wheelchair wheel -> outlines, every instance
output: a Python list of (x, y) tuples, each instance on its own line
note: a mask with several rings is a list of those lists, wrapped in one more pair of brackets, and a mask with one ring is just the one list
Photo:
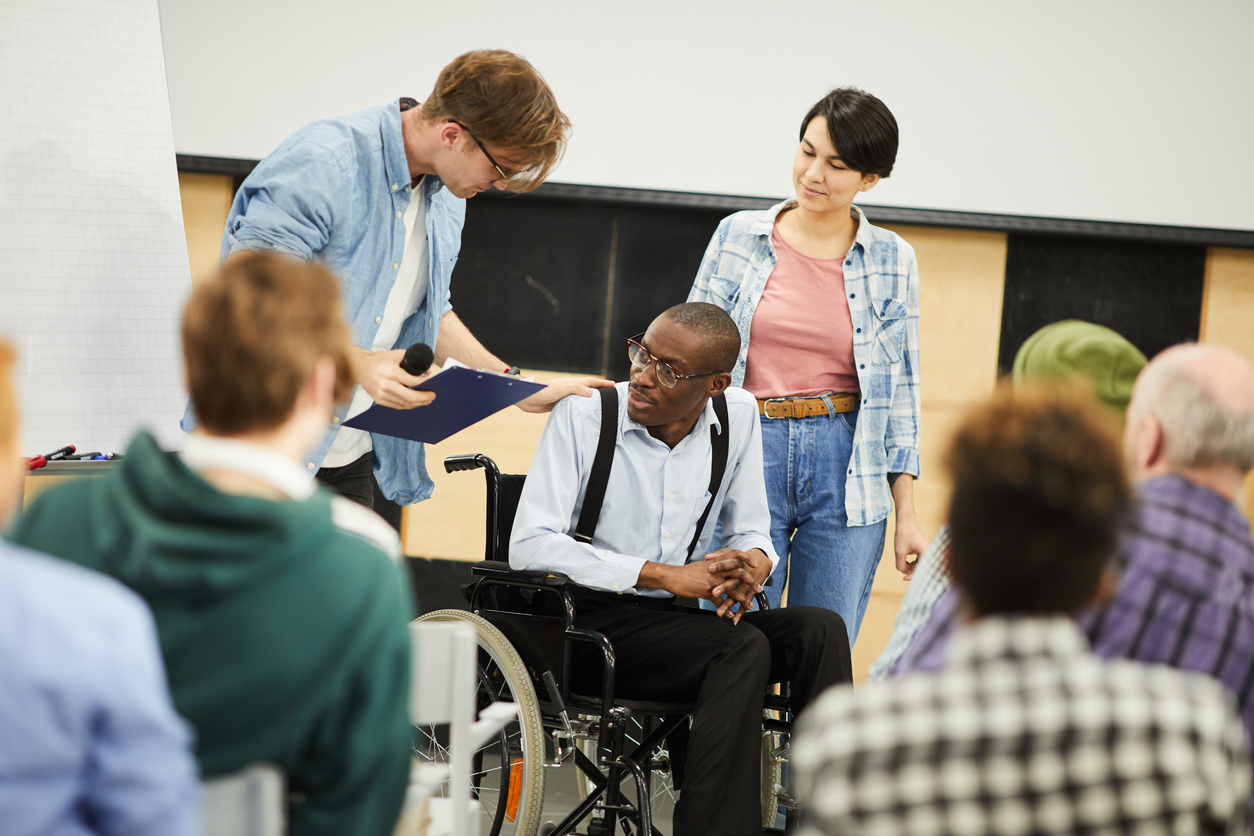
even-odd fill
[[(431, 612), (420, 617), (419, 621), (462, 621), (474, 625), (479, 648), (477, 710), (497, 701), (511, 701), (518, 705), (518, 718), (474, 754), (472, 781), (480, 806), (480, 833), (486, 836), (534, 836), (539, 826), (545, 785), (543, 724), (534, 688), (523, 663), (514, 648), (500, 632), (482, 617), (466, 611), (449, 609)], [(447, 762), (447, 739), (440, 730), (419, 727), (414, 755), (420, 761)]]

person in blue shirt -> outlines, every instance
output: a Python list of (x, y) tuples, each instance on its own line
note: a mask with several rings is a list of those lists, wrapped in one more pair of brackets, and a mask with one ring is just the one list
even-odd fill
[[(827, 687), (852, 681), (847, 627), (837, 613), (810, 605), (751, 612), (752, 602), (776, 564), (762, 464), (761, 435), (753, 396), (729, 382), (741, 340), (730, 316), (714, 304), (686, 303), (667, 310), (627, 346), (632, 369), (628, 383), (619, 383), (614, 454), (597, 527), (590, 543), (572, 537), (581, 515), (601, 427), (601, 398), (567, 398), (554, 408), (524, 483), (508, 553), (513, 568), (562, 572), (578, 583), (576, 626), (608, 636), (614, 647), (617, 695), (625, 698), (694, 703), (681, 795), (674, 812), (675, 836), (762, 834), (759, 785), (762, 712), (767, 683), (789, 682), (789, 709), (797, 714)], [(601, 662), (579, 649), (573, 659), (576, 690), (597, 693)], [(710, 496), (714, 431), (727, 438), (727, 466), (714, 496)], [(717, 607), (717, 614), (681, 607), (676, 597), (703, 599)], [(721, 394), (726, 398), (725, 421), (711, 399)], [(716, 520), (722, 524), (722, 547), (712, 542)]]
[[(139, 597), (109, 577), (0, 540), (0, 746), (0, 828), (6, 836), (76, 836), (122, 834), (129, 836), (192, 836), (198, 832), (198, 780), (189, 731), (172, 706), (151, 613)], [(0, 340), (0, 521), (7, 519), (19, 499), (24, 462), (18, 456), (17, 410), (10, 378), (15, 352)]]
[[(451, 310), (449, 282), (459, 253), (466, 200), (492, 187), (517, 192), (533, 189), (547, 177), (562, 155), (570, 125), (546, 82), (526, 59), (502, 50), (478, 50), (460, 56), (442, 70), (430, 95), (422, 104), (407, 97), (345, 117), (321, 120), (301, 128), (258, 164), (235, 195), (223, 236), (221, 257), (224, 261), (244, 250), (274, 250), (306, 260), (319, 259), (340, 276), (346, 316), (353, 334), (353, 372), (359, 385), (350, 404), (340, 405), (325, 439), (303, 462), (324, 484), (370, 508), (373, 501), (372, 474), (386, 497), (402, 505), (423, 501), (432, 493), (421, 443), (341, 427), (340, 422), (374, 402), (401, 410), (423, 406), (435, 396), (408, 388), (422, 382), (399, 367), (406, 348), (416, 342), (429, 344), (439, 365), (451, 358), (472, 367), (504, 372), (516, 370), (486, 349)], [(559, 379), (519, 405), (526, 411), (542, 412), (570, 393), (592, 395), (592, 387), (611, 385), (597, 377)], [(189, 407), (182, 426), (190, 432), (196, 421)]]

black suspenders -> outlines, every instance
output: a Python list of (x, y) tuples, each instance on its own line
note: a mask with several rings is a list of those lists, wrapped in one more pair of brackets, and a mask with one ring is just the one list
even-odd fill
[[(573, 536), (579, 542), (590, 543), (595, 533), (613, 461), (618, 425), (618, 393), (614, 387), (599, 389), (602, 404), (600, 435), (582, 509)], [(715, 425), (710, 426), (712, 454), (711, 478), (708, 490), (710, 497), (700, 518), (688, 549), (687, 560), (691, 559), (711, 511), (724, 477), (729, 453), (729, 436), (730, 428), (725, 394), (721, 393), (712, 399), (715, 412), (722, 432)]]

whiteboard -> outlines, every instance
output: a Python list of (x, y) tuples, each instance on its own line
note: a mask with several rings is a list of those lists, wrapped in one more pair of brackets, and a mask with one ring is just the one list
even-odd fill
[(31, 456), (74, 443), (80, 451), (121, 452), (137, 427), (149, 427), (166, 448), (181, 444), (177, 425), (185, 400), (178, 328), (180, 309), (190, 286), (156, 0), (5, 0), (0, 5), (0, 333), (15, 343), (19, 352), (17, 384), (23, 416), (22, 451)]
[(871, 205), (1254, 230), (1254, 48), (1254, 3), (1249, 0), (949, 0), (884, 0), (872, 3), (847, 0), (639, 0), (627, 4), (556, 0), (441, 3), (406, 0), (161, 0), (176, 149), (182, 154), (259, 159), (299, 126), (313, 119), (350, 113), (406, 94), (423, 99), (443, 64), (470, 48), (503, 47), (526, 55), (548, 79), (575, 128), (568, 154), (552, 179), (559, 182), (763, 197), (791, 195), (790, 171), (800, 120), (811, 104), (833, 86), (857, 84), (885, 100), (900, 122), (902, 141), (896, 171), (864, 198)]

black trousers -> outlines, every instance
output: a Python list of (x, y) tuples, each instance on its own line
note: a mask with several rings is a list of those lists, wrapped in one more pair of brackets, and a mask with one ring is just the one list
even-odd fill
[(374, 501), (375, 483), (373, 475), (372, 452), (368, 452), (349, 464), (338, 467), (322, 467), (316, 472), (315, 477), (319, 483), (341, 495), (368, 508), (374, 509)]
[[(853, 681), (847, 630), (840, 616), (823, 608), (800, 606), (746, 614), (738, 625), (711, 612), (694, 611), (634, 596), (580, 595), (576, 626), (606, 634), (615, 648), (617, 694), (622, 698), (695, 703), (686, 762), (686, 774), (672, 824), (675, 836), (759, 836), (762, 832), (760, 802), (760, 753), (763, 701), (768, 683), (787, 681), (790, 687), (790, 709), (795, 716), (827, 687)], [(577, 673), (574, 683), (581, 692), (599, 693), (600, 655), (579, 649), (574, 660)]]

